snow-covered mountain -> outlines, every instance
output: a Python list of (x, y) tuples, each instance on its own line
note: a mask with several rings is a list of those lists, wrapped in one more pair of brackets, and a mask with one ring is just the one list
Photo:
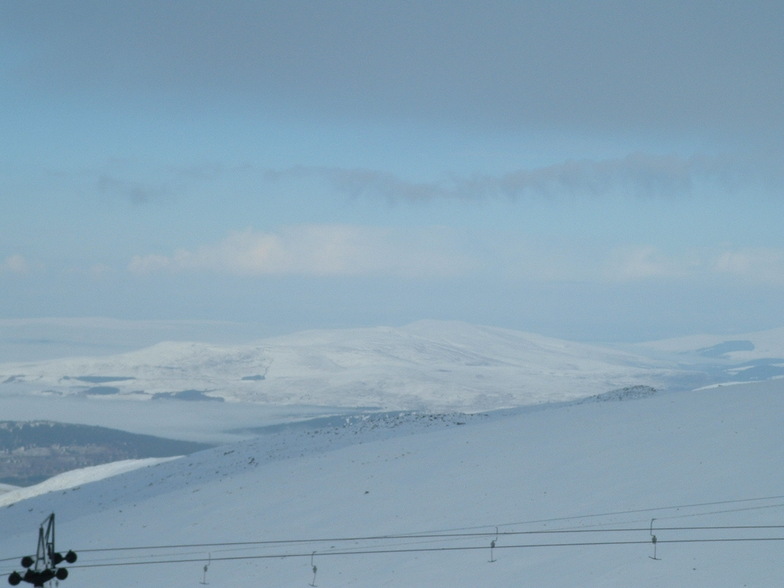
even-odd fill
[(399, 328), (373, 328), (303, 332), (242, 345), (220, 346), (201, 343), (168, 342), (120, 355), (63, 359), (42, 362), (0, 364), (0, 394), (10, 389), (62, 396), (75, 395), (96, 398), (214, 400), (272, 405), (323, 405), (349, 407), (478, 411), (546, 402), (570, 400), (633, 385), (648, 385), (664, 389), (676, 387), (679, 379), (691, 377), (693, 367), (663, 356), (661, 349), (637, 348), (631, 349), (576, 343), (510, 330), (451, 322), (423, 321)]
[(39, 524), (51, 513), (57, 513), (57, 549), (79, 553), (65, 586), (166, 587), (226, 586), (415, 587), (537, 586), (541, 587), (680, 586), (700, 587), (784, 586), (784, 570), (779, 557), (784, 540), (784, 481), (781, 415), (784, 410), (784, 379), (682, 392), (608, 395), (604, 401), (526, 407), (486, 414), (379, 413), (274, 428), (259, 437), (95, 481), (95, 471), (71, 474), (72, 485), (0, 508), (0, 574), (20, 569), (19, 557), (35, 552)]
[[(662, 391), (685, 390), (725, 383), (763, 380), (784, 376), (784, 329), (729, 337), (705, 336), (622, 346), (575, 343), (512, 330), (476, 326), (458, 322), (424, 321), (405, 326), (301, 332), (240, 345), (168, 342), (120, 354), (28, 362), (0, 363), (0, 414), (4, 420), (44, 420), (109, 427), (142, 434), (209, 443), (222, 443), (252, 436), (255, 428), (312, 418), (351, 414), (359, 410), (413, 410), (473, 412), (584, 398), (633, 386), (647, 386)], [(125, 340), (126, 324), (118, 337)]]

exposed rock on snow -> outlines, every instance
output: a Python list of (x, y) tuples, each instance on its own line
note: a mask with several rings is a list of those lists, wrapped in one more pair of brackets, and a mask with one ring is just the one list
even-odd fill
[(656, 389), (650, 386), (640, 385), (630, 386), (589, 397), (583, 400), (586, 402), (595, 401), (619, 401), (644, 398), (650, 397), (657, 393)]

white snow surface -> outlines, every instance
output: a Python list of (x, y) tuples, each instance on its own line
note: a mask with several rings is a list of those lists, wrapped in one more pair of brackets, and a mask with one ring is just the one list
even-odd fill
[(35, 552), (38, 527), (51, 512), (56, 513), (57, 549), (77, 551), (66, 586), (140, 586), (197, 587), (202, 581), (215, 586), (425, 587), (474, 588), (478, 586), (597, 587), (768, 587), (784, 585), (784, 567), (780, 557), (784, 536), (784, 448), (781, 419), (784, 409), (784, 380), (766, 382), (651, 395), (636, 399), (549, 405), (473, 415), (398, 412), (349, 417), (328, 426), (292, 426), (240, 442), (105, 478), (24, 500), (0, 509), (0, 574), (19, 568), (18, 557)]
[(148, 466), (164, 462), (175, 458), (148, 458), (140, 459), (123, 460), (95, 466), (73, 470), (56, 475), (38, 484), (26, 487), (18, 487), (6, 485), (0, 485), (0, 507), (10, 505), (43, 494), (70, 489), (90, 482), (107, 478), (142, 467)]

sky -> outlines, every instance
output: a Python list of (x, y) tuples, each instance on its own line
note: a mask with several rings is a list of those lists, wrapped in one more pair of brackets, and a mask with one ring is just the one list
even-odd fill
[(587, 341), (640, 341), (698, 333), (738, 333), (784, 326), (784, 201), (784, 3), (764, 1), (548, 2), (189, 1), (47, 2), (0, 2), (0, 320), (100, 317), (125, 320), (226, 321), (257, 325), (261, 334), (311, 328), (398, 325), (421, 319), (459, 320)]

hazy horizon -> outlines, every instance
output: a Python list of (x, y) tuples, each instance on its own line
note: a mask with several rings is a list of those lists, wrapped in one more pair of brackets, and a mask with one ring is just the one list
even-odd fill
[(702, 333), (745, 333), (784, 326), (784, 236), (784, 166), (783, 5), (766, 2), (551, 3), (539, 2), (370, 3), (364, 2), (95, 2), (79, 0), (65, 4), (30, 2), (0, 5), (0, 132), (3, 136), (0, 189), (4, 205), (0, 229), (0, 320), (103, 317), (131, 321), (182, 321), (257, 326), (268, 335), (306, 329), (405, 324), (421, 319), (459, 320), (581, 341), (642, 341)]

